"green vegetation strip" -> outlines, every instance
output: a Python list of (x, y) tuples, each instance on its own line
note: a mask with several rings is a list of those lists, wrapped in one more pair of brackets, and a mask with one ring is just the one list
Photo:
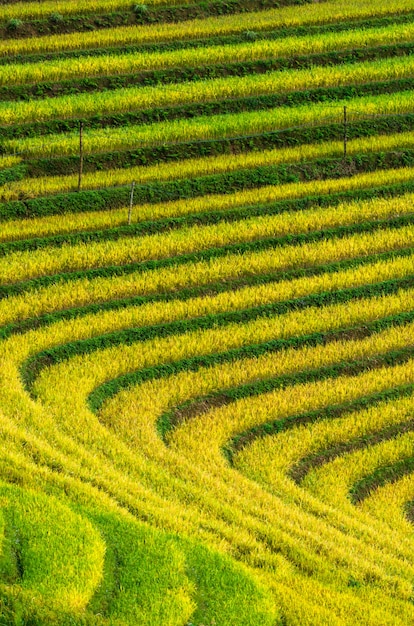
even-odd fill
[(241, 43), (251, 40), (274, 40), (292, 36), (302, 36), (341, 32), (353, 30), (384, 27), (390, 25), (401, 25), (414, 22), (414, 13), (410, 13), (403, 15), (399, 15), (359, 20), (346, 21), (329, 24), (302, 26), (290, 28), (282, 28), (271, 31), (246, 31), (240, 34), (221, 36), (212, 36), (208, 38), (200, 39), (132, 45), (119, 46), (107, 48), (101, 48), (74, 50), (62, 50), (58, 52), (31, 54), (12, 55), (0, 57), (0, 65), (6, 65), (23, 62), (28, 63), (36, 63), (46, 60), (54, 60), (71, 58), (75, 59), (87, 56), (120, 55), (125, 53), (171, 51), (219, 45), (221, 46)]
[[(76, 117), (64, 119), (57, 119), (4, 126), (0, 127), (2, 140), (42, 136), (57, 134), (78, 130), (80, 122), (83, 122), (88, 131), (94, 129), (140, 125), (200, 117), (272, 109), (276, 107), (293, 107), (309, 103), (343, 100), (347, 98), (354, 98), (396, 93), (414, 90), (414, 78), (401, 78), (401, 79), (331, 87), (324, 87), (306, 90), (283, 93), (237, 98), (229, 98), (207, 102), (199, 102), (194, 104), (160, 107), (139, 110), (125, 113), (101, 114), (94, 114), (88, 117)], [(338, 120), (342, 119), (341, 115), (342, 111), (338, 109)]]
[(11, 27), (9, 22), (0, 23), (0, 39), (7, 39), (11, 37), (24, 38), (57, 34), (80, 32), (137, 24), (147, 24), (177, 22), (245, 12), (280, 6), (303, 5), (311, 2), (311, 0), (252, 0), (217, 0), (213, 1), (189, 4), (162, 6), (148, 6), (136, 3), (138, 8), (134, 11), (134, 5), (131, 1), (131, 10), (127, 11), (120, 10), (107, 13), (102, 13), (71, 15), (63, 15), (57, 12), (53, 13), (46, 19), (26, 19), (15, 27)]
[(396, 482), (405, 476), (414, 472), (414, 457), (409, 457), (387, 466), (383, 466), (378, 468), (373, 472), (355, 483), (349, 491), (350, 498), (353, 504), (358, 504), (371, 495), (372, 492), (382, 486)]
[[(335, 365), (313, 369), (305, 369), (298, 373), (266, 379), (228, 389), (181, 404), (160, 416), (157, 423), (158, 431), (163, 440), (167, 442), (167, 435), (179, 425), (212, 409), (224, 406), (243, 398), (253, 397), (291, 386), (347, 376), (355, 376), (365, 371), (404, 363), (413, 358), (414, 347), (398, 351), (392, 351), (362, 360), (349, 361)], [(410, 395), (414, 392), (414, 384), (397, 387), (369, 395), (365, 395), (355, 401), (341, 404), (330, 405), (322, 409), (298, 414), (277, 420), (266, 422), (236, 435), (222, 449), (227, 461), (233, 466), (235, 454), (258, 439), (277, 434), (300, 426), (330, 419), (336, 419), (350, 412), (365, 409), (380, 402), (387, 401)], [(369, 446), (372, 438), (382, 435), (391, 439), (394, 427), (397, 431), (403, 426), (399, 424), (373, 435), (359, 438), (336, 446), (305, 458), (289, 471), (289, 476), (299, 484), (309, 470), (333, 459), (349, 450), (362, 448), (365, 440)]]
[[(414, 430), (414, 420), (392, 425), (378, 431), (335, 444), (329, 448), (325, 449), (301, 459), (301, 461), (291, 468), (289, 472), (290, 476), (298, 485), (312, 469), (316, 469), (330, 462), (339, 457), (395, 438), (399, 435)], [(347, 406), (346, 404), (329, 409), (328, 417), (337, 418), (348, 412), (367, 408), (385, 400), (395, 400), (402, 397), (412, 396), (414, 389), (414, 384), (399, 387), (379, 394), (374, 394), (352, 403)], [(318, 419), (326, 419), (324, 410)], [(414, 348), (410, 350), (414, 353)]]
[(27, 319), (0, 327), (0, 340), (4, 340), (13, 335), (20, 334), (36, 329), (45, 327), (63, 320), (72, 320), (92, 314), (110, 310), (114, 311), (153, 302), (170, 302), (176, 300), (183, 301), (202, 296), (212, 296), (229, 291), (235, 291), (246, 287), (280, 282), (306, 276), (310, 277), (339, 272), (347, 269), (361, 267), (377, 261), (385, 261), (410, 256), (414, 253), (414, 248), (400, 250), (361, 257), (354, 258), (330, 264), (282, 273), (252, 275), (244, 275), (237, 278), (230, 278), (224, 282), (209, 283), (205, 285), (146, 296), (135, 296), (127, 298), (122, 298), (69, 308)]
[[(136, 85), (155, 86), (160, 84), (179, 83), (230, 76), (242, 76), (280, 70), (299, 69), (307, 69), (317, 66), (329, 66), (354, 63), (408, 55), (412, 54), (414, 50), (414, 44), (410, 42), (384, 46), (370, 47), (316, 54), (269, 59), (209, 65), (194, 68), (190, 67), (145, 71), (132, 74), (95, 76), (79, 79), (66, 80), (57, 82), (48, 82), (0, 87), (0, 101), (41, 99), (47, 97), (56, 97), (69, 94), (112, 90), (129, 87)], [(286, 102), (290, 100), (285, 96)]]
[[(104, 169), (115, 169), (143, 165), (152, 165), (157, 163), (174, 162), (184, 159), (259, 151), (339, 140), (343, 140), (344, 129), (342, 120), (338, 123), (319, 126), (300, 127), (257, 134), (217, 139), (174, 143), (138, 148), (131, 150), (84, 155), (84, 172), (93, 172)], [(349, 140), (380, 135), (387, 135), (414, 130), (414, 114), (408, 113), (399, 115), (384, 116), (348, 123), (347, 134)], [(48, 175), (56, 176), (79, 172), (79, 156), (68, 156), (66, 157), (50, 157), (25, 161), (26, 177), (36, 177)], [(341, 118), (341, 111), (338, 111), (338, 118)], [(0, 155), (3, 150), (0, 143)], [(414, 90), (414, 80), (412, 84)]]
[[(238, 190), (253, 189), (271, 185), (280, 185), (301, 181), (335, 179), (363, 172), (372, 172), (378, 169), (395, 169), (414, 165), (414, 150), (405, 150), (398, 152), (374, 152), (366, 154), (359, 154), (345, 158), (328, 158), (288, 165), (265, 166), (233, 172), (165, 182), (156, 182), (145, 185), (137, 185), (133, 194), (136, 205), (147, 203), (155, 204), (163, 202), (199, 197), (210, 194), (230, 194)], [(125, 207), (129, 204), (130, 186), (123, 186), (90, 191), (74, 192), (0, 204), (0, 222), (19, 219), (84, 212), (86, 207), (88, 212), (106, 210)], [(228, 219), (224, 211), (212, 215), (212, 223)], [(11, 250), (15, 246), (17, 250), (20, 244), (7, 244)]]
[[(294, 200), (282, 201), (261, 205), (251, 205), (228, 211), (211, 211), (207, 213), (198, 213), (182, 217), (171, 217), (154, 221), (146, 221), (141, 223), (113, 228), (40, 238), (40, 237), (9, 242), (0, 244), (0, 257), (18, 251), (36, 250), (47, 247), (59, 247), (67, 244), (71, 245), (101, 241), (116, 241), (125, 237), (154, 234), (186, 227), (217, 224), (224, 222), (229, 223), (263, 215), (276, 215), (288, 212), (297, 212), (316, 206), (334, 206), (339, 203), (345, 194), (337, 194), (337, 196), (329, 195)], [(398, 218), (379, 220), (374, 220), (365, 224), (375, 224), (382, 223), (386, 227), (394, 225), (402, 225), (413, 221), (410, 213)], [(297, 237), (302, 241), (301, 234), (291, 234), (280, 238), (276, 237), (272, 239), (275, 247), (281, 245), (286, 241), (290, 244), (295, 242)], [(376, 197), (394, 197), (392, 193), (384, 193)], [(411, 188), (414, 192), (414, 182), (406, 185), (407, 190)], [(328, 235), (333, 231), (329, 229), (324, 231)], [(359, 225), (349, 225), (350, 229)], [(349, 200), (349, 195), (344, 197)], [(348, 228), (346, 226), (337, 228)], [(368, 195), (364, 197), (373, 197)]]
[(23, 164), (19, 164), (19, 165), (1, 170), (0, 171), (0, 186), (11, 182), (23, 180), (26, 177), (28, 168)]
[[(253, 358), (267, 353), (276, 352), (290, 348), (298, 348), (302, 346), (310, 346), (323, 345), (330, 341), (335, 341), (357, 337), (362, 338), (376, 333), (391, 327), (405, 324), (414, 320), (414, 312), (384, 318), (368, 323), (361, 327), (354, 327), (326, 333), (315, 333), (310, 335), (290, 338), (286, 340), (276, 340), (235, 349), (221, 353), (190, 358), (145, 369), (118, 377), (99, 386), (89, 395), (88, 403), (92, 411), (97, 413), (105, 402), (124, 389), (140, 384), (144, 382), (174, 375), (184, 371), (197, 371), (202, 368), (213, 366), (217, 364), (233, 362), (245, 358)], [(169, 421), (169, 416), (163, 420), (161, 415), (158, 427), (160, 436), (164, 437), (175, 425)], [(306, 372), (303, 382), (308, 380), (308, 372)], [(392, 359), (392, 352), (386, 357)], [(239, 393), (244, 393), (240, 387)]]
[(61, 34), (66, 33), (81, 32), (99, 29), (125, 26), (137, 23), (133, 11), (125, 12), (118, 11), (104, 14), (86, 15), (63, 16), (57, 12), (51, 13), (47, 19), (27, 20), (23, 21), (17, 18), (9, 21), (0, 23), (0, 40), (29, 38), (31, 37)]
[[(36, 379), (44, 368), (63, 362), (75, 356), (88, 354), (111, 347), (123, 345), (130, 345), (158, 338), (163, 338), (187, 333), (199, 329), (206, 330), (238, 323), (242, 324), (264, 317), (278, 316), (293, 310), (300, 310), (314, 306), (322, 306), (353, 301), (359, 299), (396, 294), (401, 289), (411, 287), (414, 283), (414, 276), (405, 279), (389, 281), (314, 295), (289, 301), (273, 303), (229, 312), (219, 313), (188, 320), (182, 320), (138, 328), (131, 328), (86, 339), (70, 342), (35, 354), (22, 364), (20, 370), (26, 389), (31, 392)], [(281, 349), (286, 346), (308, 345), (308, 341), (320, 343), (331, 335), (336, 337), (338, 331), (291, 338), (287, 340), (281, 339), (269, 343)], [(381, 320), (379, 328), (387, 327), (386, 319), (405, 320), (407, 316), (403, 314)], [(367, 324), (363, 327), (369, 328), (371, 324)], [(414, 317), (414, 312), (409, 314)]]
[[(71, 282), (77, 280), (127, 275), (136, 272), (144, 272), (156, 269), (186, 264), (196, 261), (200, 261), (223, 257), (229, 254), (252, 252), (271, 249), (283, 245), (281, 237), (274, 237), (250, 242), (236, 243), (183, 255), (148, 261), (116, 266), (108, 266), (80, 271), (62, 273), (35, 278), (29, 280), (7, 285), (0, 285), (0, 299), (9, 297), (44, 287), (59, 283)], [(378, 229), (391, 227), (394, 223), (398, 226), (405, 223), (406, 216), (392, 220), (378, 221), (365, 224), (358, 224), (351, 227), (341, 227), (309, 234), (295, 235), (295, 242), (304, 242), (306, 236), (315, 236), (314, 240), (345, 236), (353, 232), (371, 232)], [(373, 189), (365, 190), (357, 194), (343, 193), (336, 196), (325, 196), (325, 202), (329, 205), (336, 201), (340, 202), (347, 199), (366, 199), (374, 197), (392, 197), (402, 191), (400, 185), (393, 188), (378, 188), (378, 195)], [(317, 202), (316, 198), (306, 198), (303, 207), (314, 206)], [(292, 238), (283, 237), (284, 243), (292, 243)], [(298, 276), (307, 274), (304, 268), (296, 274)], [(404, 185), (404, 192), (412, 189), (408, 186)], [(358, 227), (357, 231), (351, 229)], [(393, 253), (398, 254), (399, 250)]]

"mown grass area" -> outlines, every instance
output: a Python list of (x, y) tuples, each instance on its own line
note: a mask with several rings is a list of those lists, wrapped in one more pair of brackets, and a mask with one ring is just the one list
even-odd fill
[(126, 0), (0, 1), (0, 624), (22, 626), (406, 626), (414, 622), (413, 590), (414, 292), (414, 175), (413, 56), (414, 0), (360, 0), (346, 4), (337, 0), (247, 0), (132, 3)]

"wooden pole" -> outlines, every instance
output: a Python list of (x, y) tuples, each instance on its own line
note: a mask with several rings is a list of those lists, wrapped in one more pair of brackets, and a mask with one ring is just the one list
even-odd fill
[(130, 202), (128, 214), (128, 225), (131, 225), (132, 211), (134, 198), (134, 194), (135, 182), (132, 182), (131, 189), (130, 198)]
[(344, 158), (346, 158), (347, 154), (347, 108), (348, 107), (344, 106), (344, 122), (343, 120), (344, 126)]
[(83, 122), (80, 122), (79, 127), (79, 167), (78, 188), (78, 192), (80, 191), (82, 182), (83, 168)]

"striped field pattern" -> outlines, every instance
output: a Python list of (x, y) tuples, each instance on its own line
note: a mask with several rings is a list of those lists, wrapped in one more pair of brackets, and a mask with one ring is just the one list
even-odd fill
[(30, 626), (408, 626), (414, 617), (414, 0), (279, 0), (152, 1), (145, 5), (123, 0), (0, 0), (0, 625)]

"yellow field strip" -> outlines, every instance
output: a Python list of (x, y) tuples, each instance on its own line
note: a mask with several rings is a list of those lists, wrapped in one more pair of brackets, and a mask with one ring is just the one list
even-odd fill
[(393, 483), (378, 487), (376, 490), (360, 503), (360, 508), (369, 514), (376, 517), (394, 529), (398, 529), (402, 532), (411, 532), (412, 528), (412, 524), (408, 521), (404, 513), (405, 506), (412, 503), (414, 499), (414, 477), (412, 474), (404, 477)]
[[(210, 116), (203, 116), (193, 119), (183, 119), (140, 126), (130, 126), (118, 128), (109, 127), (97, 130), (84, 130), (84, 144), (85, 154), (105, 151), (124, 150), (140, 145), (144, 146), (162, 144), (169, 142), (191, 141), (247, 135), (279, 130), (292, 127), (333, 123), (341, 123), (343, 119), (343, 106), (347, 105), (349, 121), (364, 119), (371, 115), (396, 115), (411, 112), (413, 91), (395, 93), (391, 99), (388, 94), (353, 98), (327, 103), (307, 104), (296, 107), (279, 107), (267, 110)], [(30, 157), (69, 155), (76, 155), (79, 150), (79, 132), (7, 140), (3, 142), (5, 149), (12, 153), (20, 153)]]
[[(276, 355), (271, 354), (203, 368), (197, 371), (187, 371), (164, 378), (148, 381), (121, 391), (105, 403), (99, 414), (101, 422), (123, 439), (139, 453), (147, 454), (151, 458), (167, 460), (164, 449), (155, 431), (157, 419), (164, 413), (180, 403), (231, 387), (271, 377), (290, 374), (303, 370), (332, 365), (341, 361), (371, 358), (382, 352), (404, 349), (412, 336), (413, 324), (402, 327), (391, 328), (361, 340), (336, 341), (323, 346), (289, 349)], [(305, 428), (299, 427), (288, 434), (279, 435), (283, 440), (277, 439), (286, 445), (288, 456), (285, 470), (297, 457), (290, 452), (289, 441), (296, 441), (295, 432), (299, 441), (299, 457), (306, 448), (307, 443)], [(269, 454), (265, 457), (270, 463), (259, 466), (260, 472), (255, 476), (252, 463), (248, 466), (249, 448), (235, 457), (237, 467), (246, 469), (253, 480), (265, 480), (267, 467), (270, 476), (272, 465)], [(351, 381), (352, 393), (361, 388), (359, 381), (370, 381), (372, 389), (382, 385), (381, 377), (374, 378), (375, 372), (366, 372), (360, 377), (344, 380), (344, 386)], [(395, 371), (397, 375), (395, 382), (391, 380), (391, 387), (406, 379), (403, 369), (384, 368), (386, 374)], [(309, 511), (319, 512), (323, 509), (317, 501), (308, 498), (307, 505)], [(175, 440), (178, 446), (180, 439), (180, 426), (169, 436), (170, 444)], [(204, 419), (202, 411), (189, 426), (196, 434), (199, 421)], [(317, 384), (306, 385), (314, 401)], [(330, 511), (329, 517), (333, 523), (337, 521), (336, 512)], [(51, 382), (56, 374), (51, 370), (45, 377)], [(283, 456), (279, 447), (276, 455), (278, 464)], [(237, 424), (227, 426), (236, 431), (243, 428)], [(278, 393), (284, 399), (291, 389)], [(299, 438), (305, 431), (302, 449)], [(233, 402), (226, 413), (232, 415)], [(179, 454), (177, 458), (186, 459), (186, 454)], [(298, 387), (301, 394), (305, 386)], [(46, 390), (46, 380), (41, 389)], [(333, 381), (337, 387), (341, 381)], [(361, 528), (356, 522), (354, 529)], [(168, 466), (173, 470), (173, 462)], [(328, 390), (323, 386), (325, 395)], [(237, 412), (238, 420), (241, 414)]]
[[(216, 345), (219, 350), (244, 343), (243, 336), (250, 342), (258, 340), (257, 331), (263, 341), (266, 336), (274, 338), (297, 332), (312, 332), (318, 328), (328, 328), (355, 323), (363, 316), (365, 321), (381, 316), (381, 310), (389, 314), (408, 307), (412, 292), (406, 292), (394, 297), (375, 299), (344, 305), (315, 309), (315, 316), (311, 311), (289, 314), (276, 320), (269, 320), (234, 326), (223, 331), (219, 330), (200, 333), (192, 333), (183, 337), (179, 343), (174, 339), (153, 341), (146, 343), (142, 350), (137, 351), (132, 347), (115, 348), (87, 357), (76, 357), (68, 363), (64, 363), (43, 372), (36, 385), (36, 390), (50, 411), (58, 410), (62, 417), (70, 408), (71, 414), (80, 417), (84, 412), (83, 399), (91, 385), (95, 386), (99, 380), (105, 380), (124, 371), (165, 361), (167, 354), (169, 359), (187, 357), (207, 351), (215, 351)], [(75, 394), (71, 393), (62, 396), (55, 381), (65, 381), (66, 389), (71, 389), (76, 379), (78, 386)], [(204, 447), (204, 452), (195, 465), (204, 464), (204, 460), (210, 464), (212, 454), (219, 454), (214, 445), (210, 452)], [(79, 424), (69, 423), (66, 419), (64, 427), (71, 430), (84, 428)], [(34, 338), (27, 336), (26, 345), (32, 350), (36, 347), (32, 342)], [(241, 425), (233, 422), (225, 426), (233, 430)], [(249, 413), (244, 415), (244, 419), (256, 419), (260, 418)], [(394, 342), (402, 339), (400, 328), (400, 334), (394, 334)], [(14, 355), (18, 354), (17, 344), (13, 342)], [(192, 462), (187, 450), (184, 458)], [(141, 422), (145, 416), (139, 412)], [(54, 394), (50, 385), (53, 379)], [(377, 343), (371, 342), (371, 350)], [(201, 444), (201, 440), (197, 439), (196, 445)], [(198, 388), (192, 386), (193, 392)]]
[(393, 57), (381, 60), (297, 70), (280, 71), (260, 74), (212, 79), (185, 83), (169, 84), (156, 87), (151, 86), (124, 88), (118, 90), (77, 94), (24, 102), (0, 102), (0, 124), (11, 125), (51, 119), (64, 119), (97, 114), (108, 115), (115, 112), (120, 113), (155, 107), (174, 106), (232, 98), (239, 98), (277, 93), (287, 93), (300, 90), (400, 79), (412, 76), (414, 71), (414, 59), (410, 56), (397, 58)]
[[(45, 347), (50, 344), (51, 341), (58, 343), (62, 340), (56, 332), (57, 328), (54, 328), (52, 332), (50, 328), (47, 333), (44, 331), (38, 331), (35, 333), (31, 333), (25, 338), (15, 338), (5, 346), (6, 351), (1, 352), (5, 359), (8, 357), (15, 361), (22, 357), (22, 341), (24, 341), (25, 351), (31, 353), (37, 349), (41, 349), (42, 342)], [(365, 302), (363, 307), (357, 306), (351, 313), (349, 307), (342, 306), (342, 310), (347, 317), (348, 322), (351, 319), (353, 314), (360, 315), (363, 310), (368, 314), (368, 317), (373, 314), (376, 316), (381, 315), (380, 307), (374, 305), (375, 312), (370, 310), (369, 303)], [(161, 362), (165, 361), (166, 354), (169, 354), (168, 345), (174, 345), (176, 351), (178, 346), (176, 342), (163, 341), (160, 345), (160, 350), (159, 357)], [(214, 349), (215, 342), (223, 348), (223, 332), (221, 339), (220, 339), (215, 330), (210, 336), (207, 344), (208, 346), (208, 350)], [(61, 325), (62, 338), (69, 335), (72, 339), (74, 336), (72, 322)], [(394, 299), (394, 301), (389, 300), (383, 303), (382, 310), (385, 311), (392, 312), (395, 305), (399, 308), (397, 301), (399, 299)], [(115, 366), (119, 367), (127, 367), (132, 364), (122, 359), (112, 359), (111, 362), (113, 371)], [(252, 333), (252, 328), (246, 328), (246, 338), (249, 342), (257, 338)], [(62, 418), (65, 412), (65, 408), (72, 399), (71, 395), (67, 394), (64, 402), (65, 406), (61, 405), (59, 411), (63, 410)], [(72, 416), (69, 420), (65, 417), (66, 428), (72, 429), (78, 426), (74, 423)], [(92, 370), (89, 368), (89, 374), (82, 379), (83, 388), (86, 384), (91, 383)], [(340, 316), (336, 315), (331, 309), (329, 318), (332, 322), (336, 321), (340, 322)], [(225, 329), (229, 331), (227, 335), (232, 342), (234, 342), (236, 337), (235, 334), (234, 329)], [(198, 337), (194, 336), (194, 348), (199, 350), (201, 346), (200, 341), (200, 333)], [(150, 353), (147, 354), (135, 351), (135, 357), (139, 357), (139, 354), (145, 360), (148, 358), (153, 358)], [(5, 384), (8, 383), (10, 374), (9, 371), (9, 367), (7, 364), (4, 370)], [(381, 576), (381, 582), (379, 583), (378, 592), (383, 583), (388, 590), (389, 583)], [(401, 582), (395, 594), (399, 595), (404, 592), (404, 589)], [(407, 306), (407, 298), (405, 297), (399, 300), (400, 306)], [(46, 411), (50, 412), (55, 410), (49, 405), (48, 399), (44, 398), (48, 407)], [(90, 324), (84, 326), (86, 332), (91, 332), (92, 328)], [(173, 509), (168, 506), (167, 514), (173, 514)], [(297, 322), (302, 329), (303, 325), (299, 319)], [(188, 357), (188, 350), (185, 350), (185, 346), (183, 346), (184, 352)], [(273, 338), (275, 330), (274, 328), (272, 332), (269, 327), (269, 329)], [(70, 379), (60, 378), (61, 381), (66, 380), (70, 383)], [(118, 491), (122, 490), (122, 486), (118, 485)], [(361, 562), (362, 572), (366, 566), (364, 566)], [(211, 340), (212, 336), (215, 337), (212, 345)], [(105, 376), (110, 375), (110, 372), (106, 371)], [(240, 334), (236, 340), (240, 341), (241, 337)], [(11, 387), (7, 384), (7, 388), (10, 392)], [(80, 370), (78, 374), (82, 377), (82, 373)], [(182, 519), (178, 519), (177, 522), (181, 523)], [(79, 415), (75, 412), (70, 415)], [(100, 355), (98, 360), (101, 360), (102, 355)], [(75, 370), (72, 370), (71, 374), (73, 375)], [(282, 322), (281, 328), (285, 327)], [(44, 338), (43, 342), (41, 339), (42, 335)], [(357, 569), (356, 564), (353, 569)], [(164, 519), (161, 523), (165, 523)], [(49, 337), (46, 339), (46, 334)], [(95, 379), (94, 384), (97, 382)], [(45, 345), (45, 339), (47, 342)], [(87, 434), (85, 431), (85, 437)], [(338, 309), (335, 310), (337, 313)]]
[[(181, 266), (110, 278), (86, 279), (61, 284), (59, 283), (0, 301), (0, 324), (3, 325), (43, 314), (68, 308), (140, 295), (148, 295), (208, 284), (213, 282), (230, 280), (246, 274), (251, 276), (275, 272), (280, 267), (278, 250), (267, 251), (230, 255), (224, 258), (195, 262)], [(373, 282), (411, 275), (413, 256), (388, 261), (373, 262), (364, 267), (315, 276), (277, 282), (277, 294), (273, 292), (275, 301), (306, 296), (314, 292), (328, 291), (366, 284)], [(370, 244), (366, 250), (366, 240), (355, 241), (355, 237), (348, 237), (343, 240), (337, 241), (335, 246), (321, 247), (319, 243), (308, 245), (307, 250), (311, 255), (318, 254), (317, 263), (321, 264), (348, 258), (348, 254), (363, 255), (387, 249), (382, 239), (377, 250)], [(212, 306), (224, 297), (230, 306), (244, 306), (236, 292), (233, 299), (226, 291), (225, 295), (210, 301)], [(240, 293), (242, 298), (246, 297), (246, 290), (242, 289)], [(112, 320), (113, 313), (102, 313), (104, 318), (108, 314)], [(263, 287), (256, 292), (263, 297)], [(189, 304), (183, 310), (189, 311)]]
[(22, 161), (21, 157), (15, 156), (7, 156), (3, 155), (5, 156), (0, 156), (0, 170), (9, 168), (18, 164)]
[[(326, 502), (344, 508), (353, 506), (349, 501), (348, 494), (354, 483), (380, 468), (384, 466), (388, 466), (402, 460), (412, 458), (412, 453), (414, 441), (414, 433), (410, 432), (401, 434), (394, 439), (382, 442), (337, 458), (318, 469), (311, 471), (304, 479), (302, 485), (317, 497)], [(406, 421), (413, 416), (413, 402), (406, 401), (405, 405), (401, 406), (397, 401), (390, 408), (395, 415), (396, 407), (400, 406), (400, 414)]]
[(214, 45), (198, 48), (159, 52), (125, 53), (121, 55), (107, 55), (43, 61), (38, 63), (18, 63), (0, 66), (0, 85), (13, 85), (46, 81), (57, 81), (90, 77), (132, 73), (152, 70), (167, 69), (224, 63), (230, 63), (275, 58), (294, 55), (318, 54), (358, 47), (381, 46), (410, 42), (414, 36), (414, 24), (410, 23), (369, 29), (349, 30), (344, 32), (302, 36), (296, 36), (273, 40), (258, 41), (222, 46)]
[[(363, 214), (358, 204), (324, 208), (310, 209), (302, 212), (286, 213), (279, 215), (248, 218), (239, 222), (221, 223), (214, 225), (188, 227), (170, 232), (140, 237), (126, 237), (117, 241), (107, 241), (73, 245), (65, 244), (58, 248), (41, 249), (37, 251), (22, 251), (11, 253), (0, 260), (0, 282), (6, 284), (54, 273), (68, 271), (166, 258), (228, 245), (233, 243), (254, 241), (262, 238), (280, 236), (348, 225), (358, 221), (385, 219), (395, 216), (396, 206), (399, 212), (412, 213), (412, 205), (389, 201), (365, 205)], [(383, 241), (391, 249), (410, 246), (409, 238), (414, 230), (414, 225), (409, 225), (401, 228), (363, 234), (359, 236), (366, 244)], [(312, 243), (303, 245), (282, 247), (278, 250), (279, 270), (317, 262), (317, 258), (306, 260), (305, 250), (312, 249)], [(337, 245), (337, 241), (333, 239), (320, 243), (319, 255), (325, 246)]]
[(342, 4), (336, 0), (328, 2), (316, 3), (301, 6), (300, 10), (295, 6), (202, 19), (189, 20), (182, 23), (174, 23), (121, 27), (90, 32), (53, 35), (21, 39), (9, 39), (0, 42), (0, 57), (27, 53), (37, 53), (100, 47), (167, 41), (176, 41), (240, 33), (251, 29), (252, 23), (256, 31), (266, 30), (324, 23), (333, 23), (340, 20), (350, 20), (404, 14), (414, 11), (412, 0), (389, 0), (386, 5), (378, 0), (357, 0), (350, 5)]
[[(256, 189), (236, 192), (232, 194), (217, 194), (188, 199), (155, 204), (143, 204), (133, 210), (132, 223), (216, 211), (224, 211), (260, 204), (266, 204), (289, 199), (306, 197), (307, 195), (330, 194), (379, 186), (396, 184), (411, 181), (414, 177), (414, 168), (399, 168), (358, 174), (351, 177), (296, 183), (289, 183), (278, 186), (267, 186)], [(4, 242), (40, 236), (45, 236), (121, 226), (127, 224), (127, 207), (119, 209), (76, 214), (68, 214), (3, 222), (0, 234), (0, 241)], [(402, 207), (406, 200), (411, 200), (411, 194), (404, 194), (400, 199), (394, 198), (389, 202), (400, 202)], [(383, 203), (374, 199), (373, 203)]]
[[(343, 156), (343, 141), (335, 141), (318, 144), (306, 144), (296, 147), (220, 156), (186, 159), (175, 162), (121, 169), (100, 171), (84, 174), (82, 180), (82, 189), (90, 189), (126, 185), (134, 181), (140, 184), (209, 175), (284, 163), (295, 163), (320, 158)], [(64, 176), (54, 176), (30, 178), (4, 184), (0, 189), (0, 200), (4, 202), (78, 190), (78, 174)], [(347, 142), (347, 155), (371, 152), (414, 149), (414, 131), (392, 135), (383, 135), (351, 140)], [(132, 221), (143, 219), (149, 209), (146, 205), (137, 207)], [(41, 221), (34, 219), (32, 223), (33, 231), (37, 236), (43, 234), (42, 223), (46, 224), (46, 220)], [(10, 231), (7, 224), (3, 224), (0, 241), (8, 239)], [(19, 237), (30, 236), (25, 234), (24, 221), (20, 221), (18, 227)], [(119, 211), (110, 211), (116, 225), (116, 215), (120, 215), (125, 219), (126, 209)], [(60, 216), (56, 221), (61, 225), (69, 218)], [(156, 206), (152, 205), (151, 217), (156, 217)], [(309, 186), (302, 183), (306, 190)], [(74, 223), (72, 229), (77, 229)]]
[[(359, 438), (373, 434), (389, 426), (403, 423), (409, 420), (414, 408), (414, 394), (400, 399), (381, 402), (367, 409), (349, 412), (340, 418), (324, 420), (310, 425), (301, 425), (289, 431), (255, 441), (235, 456), (235, 462), (238, 469), (258, 481), (268, 483), (277, 482), (277, 476), (285, 473), (303, 458), (350, 439)], [(357, 377), (347, 378), (295, 386), (295, 393), (290, 389), (291, 398), (287, 398), (287, 391), (278, 394), (276, 408), (269, 410), (269, 421), (288, 414), (302, 413), (329, 405), (342, 405), (357, 399), (361, 394), (368, 395), (395, 387), (412, 384), (414, 363), (411, 359), (406, 364), (369, 371)], [(323, 469), (312, 469), (301, 484), (310, 488), (319, 481), (315, 476), (320, 473), (329, 473), (332, 479), (335, 472), (330, 470), (328, 462)], [(401, 332), (405, 340), (399, 343), (397, 349), (403, 348), (410, 344), (409, 330), (413, 325), (391, 329), (391, 336)], [(253, 397), (250, 410), (256, 410), (257, 399)], [(308, 394), (309, 402), (308, 408), (304, 402), (304, 394)], [(348, 489), (341, 485), (341, 499)], [(339, 465), (347, 465), (345, 454), (342, 462), (338, 461)], [(378, 341), (378, 335), (368, 339)], [(286, 446), (283, 455), (280, 446)], [(318, 495), (324, 500), (321, 489)], [(344, 476), (342, 471), (336, 476)], [(376, 347), (380, 349), (381, 341)], [(353, 479), (349, 477), (350, 485)]]
[[(130, 0), (44, 0), (39, 1), (19, 2), (8, 4), (3, 4), (0, 19), (4, 21), (18, 18), (23, 20), (32, 19), (46, 19), (51, 15), (58, 13), (62, 15), (84, 15), (92, 13), (109, 13), (117, 11), (130, 11), (132, 7)], [(170, 4), (167, 0), (149, 0), (148, 5), (159, 5)], [(183, 4), (190, 3), (190, 0), (184, 0)]]

